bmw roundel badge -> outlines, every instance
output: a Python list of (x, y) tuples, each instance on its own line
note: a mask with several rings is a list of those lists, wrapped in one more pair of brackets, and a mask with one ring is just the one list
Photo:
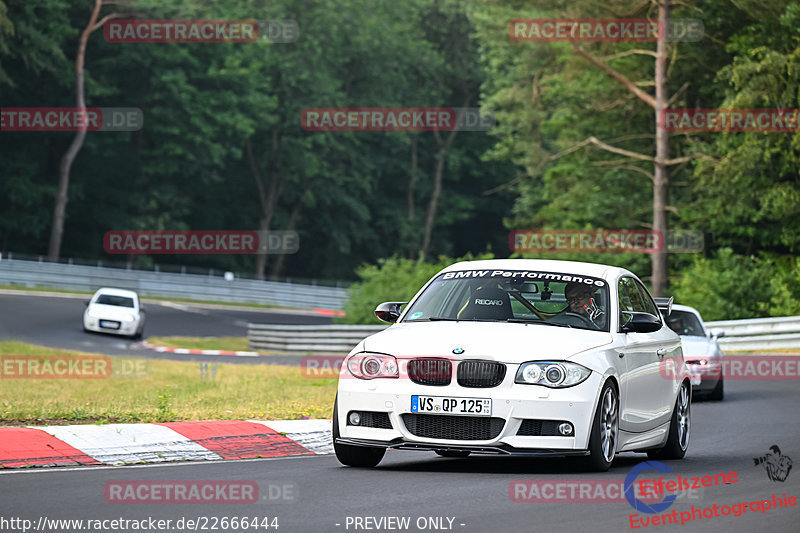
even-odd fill
[(455, 354), (460, 355), (458, 354), (463, 354), (465, 350), (463, 348), (459, 347), (452, 349), (452, 353)]

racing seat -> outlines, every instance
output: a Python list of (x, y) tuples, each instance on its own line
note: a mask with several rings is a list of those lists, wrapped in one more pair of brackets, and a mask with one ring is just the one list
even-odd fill
[(466, 319), (475, 319), (498, 320), (503, 321), (513, 317), (510, 299), (508, 293), (504, 290), (498, 288), (488, 287), (479, 287), (471, 296), (467, 304), (459, 314), (457, 318)]

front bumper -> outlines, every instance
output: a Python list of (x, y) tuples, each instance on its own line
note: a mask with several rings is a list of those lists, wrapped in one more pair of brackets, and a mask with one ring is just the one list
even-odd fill
[[(446, 386), (428, 386), (416, 384), (407, 379), (386, 379), (364, 380), (342, 376), (339, 381), (338, 410), (339, 443), (361, 446), (408, 449), (467, 451), (475, 453), (532, 455), (541, 456), (586, 455), (595, 407), (603, 381), (602, 377), (594, 371), (582, 384), (562, 389), (553, 389), (542, 386), (517, 384), (513, 382), (518, 365), (509, 365), (504, 381), (498, 386), (490, 388), (473, 388), (463, 387), (454, 382)], [(406, 414), (419, 415), (411, 412), (411, 395), (438, 396), (456, 398), (492, 398), (491, 418), (502, 419), (502, 429), (496, 437), (482, 440), (422, 437), (411, 432), (402, 418)], [(530, 436), (517, 434), (524, 420), (534, 420), (568, 422), (574, 427), (573, 436)], [(347, 416), (352, 411), (387, 413), (392, 429), (348, 425)], [(468, 417), (471, 415), (443, 415), (425, 414), (429, 417)]]
[(691, 364), (686, 365), (688, 369), (693, 392), (704, 393), (713, 391), (722, 377), (722, 363), (710, 363), (705, 365)]
[(466, 452), (482, 455), (519, 455), (537, 457), (551, 457), (584, 456), (589, 455), (588, 450), (535, 449), (528, 449), (516, 448), (506, 445), (489, 446), (469, 445), (435, 444), (425, 444), (396, 440), (392, 442), (375, 441), (360, 439), (352, 439), (338, 438), (335, 443), (355, 446), (426, 451), (445, 451)]
[[(117, 320), (92, 318), (84, 318), (84, 328), (90, 331), (106, 333), (129, 336), (135, 334), (139, 325), (139, 321), (127, 322)], [(120, 328), (118, 329), (109, 328), (100, 326), (100, 320), (106, 321), (107, 320), (120, 323)]]

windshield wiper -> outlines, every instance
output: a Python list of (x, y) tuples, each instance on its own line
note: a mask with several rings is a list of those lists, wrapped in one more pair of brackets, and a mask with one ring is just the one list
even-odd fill
[(572, 328), (574, 326), (567, 324), (553, 323), (545, 321), (528, 319), (514, 318), (507, 318), (506, 322), (517, 323), (528, 323), (540, 325), (545, 325), (549, 326), (562, 327)]

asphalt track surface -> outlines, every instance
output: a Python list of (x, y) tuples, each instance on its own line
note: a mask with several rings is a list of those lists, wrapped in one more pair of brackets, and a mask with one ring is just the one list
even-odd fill
[[(16, 340), (41, 346), (104, 354), (190, 361), (223, 362), (249, 364), (264, 363), (297, 364), (300, 358), (269, 356), (256, 358), (227, 356), (187, 355), (160, 353), (145, 348), (140, 342), (114, 335), (83, 332), (82, 317), (88, 296), (45, 296), (29, 294), (10, 294), (0, 292), (0, 341)], [(144, 337), (159, 336), (226, 337), (243, 337), (247, 335), (247, 323), (302, 324), (331, 324), (331, 318), (307, 312), (279, 309), (250, 310), (246, 308), (226, 308), (222, 306), (207, 306), (178, 303), (145, 301), (144, 306), (147, 316)]]
[[(620, 454), (610, 472), (600, 474), (583, 472), (568, 459), (471, 458), (463, 459), (440, 458), (429, 452), (390, 451), (376, 470), (341, 467), (333, 455), (204, 463), (176, 463), (163, 465), (37, 469), (0, 472), (0, 517), (26, 518), (36, 524), (41, 516), (50, 519), (173, 519), (172, 527), (161, 531), (188, 531), (174, 527), (177, 519), (207, 517), (208, 532), (214, 517), (278, 517), (279, 533), (365, 531), (552, 532), (609, 532), (632, 531), (629, 516), (637, 512), (626, 502), (592, 503), (563, 502), (515, 503), (509, 497), (509, 484), (518, 479), (534, 479), (538, 481), (624, 480), (630, 469), (647, 457), (642, 454)], [(665, 462), (676, 474), (692, 477), (737, 472), (737, 482), (703, 489), (684, 499), (678, 499), (667, 512), (749, 502), (777, 495), (800, 496), (800, 469), (794, 467), (785, 482), (770, 481), (763, 466), (755, 466), (753, 459), (767, 453), (771, 445), (779, 445), (783, 454), (800, 461), (800, 387), (797, 381), (732, 381), (726, 384), (726, 399), (722, 402), (693, 402), (693, 425), (689, 452), (683, 460)], [(291, 485), (296, 490), (292, 498), (278, 503), (234, 504), (111, 504), (104, 501), (104, 483), (127, 480), (173, 481), (178, 480), (253, 480), (264, 494), (270, 486)], [(637, 531), (666, 531), (784, 532), (797, 532), (800, 521), (800, 506), (703, 519), (684, 524), (652, 525)], [(408, 529), (347, 527), (348, 517), (411, 517)], [(428, 517), (452, 517), (452, 529), (432, 528), (418, 528), (416, 520)]]

